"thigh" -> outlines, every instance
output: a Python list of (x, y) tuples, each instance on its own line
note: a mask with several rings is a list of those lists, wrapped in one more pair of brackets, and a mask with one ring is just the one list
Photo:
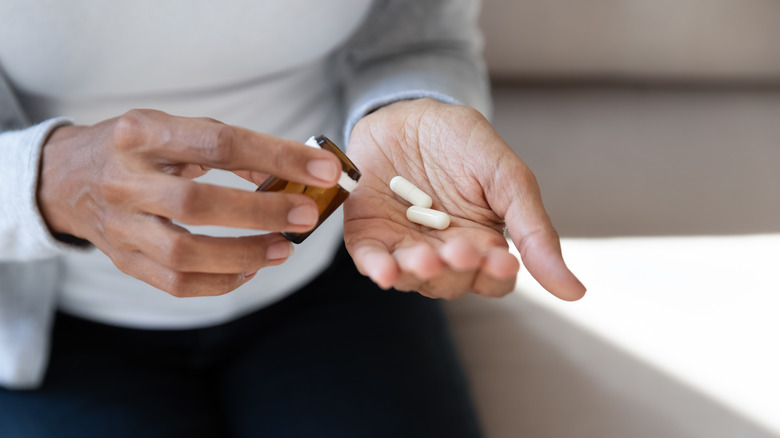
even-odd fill
[[(219, 410), (207, 394), (213, 394), (196, 373), (187, 372), (154, 352), (161, 338), (153, 334), (121, 329), (59, 316), (55, 328), (50, 364), (42, 388), (30, 391), (12, 391), (0, 389), (0, 437), (168, 437), (172, 436), (205, 437), (221, 436), (217, 417), (213, 414)], [(149, 334), (155, 339), (143, 341)]]
[(253, 339), (224, 369), (220, 386), (227, 423), (236, 436), (316, 437), (429, 437), (433, 436), (464, 437), (479, 436), (477, 421), (439, 303), (416, 294), (381, 290), (357, 272), (348, 256), (296, 296), (297, 303), (264, 316), (265, 327), (254, 334)]

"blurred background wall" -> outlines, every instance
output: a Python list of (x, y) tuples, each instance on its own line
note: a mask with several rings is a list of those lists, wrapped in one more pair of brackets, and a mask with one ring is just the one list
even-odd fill
[(586, 77), (627, 79), (631, 78), (703, 81), (708, 80), (745, 82), (760, 81), (775, 82), (780, 74), (779, 26), (780, 4), (773, 0), (483, 0), (482, 26), (487, 40), (486, 54), (494, 77), (510, 80), (521, 78), (551, 78), (579, 80)]
[(562, 236), (583, 236), (742, 233), (780, 231), (780, 2), (773, 0), (484, 0), (481, 22), (486, 41), (485, 53), (494, 82), (495, 127), (538, 175), (549, 212)]
[(584, 300), (568, 304), (550, 297), (522, 270), (515, 292), (499, 301), (470, 296), (446, 306), (488, 438), (734, 438), (770, 438), (780, 436), (780, 413), (776, 401), (780, 385), (780, 355), (774, 347), (780, 328), (780, 287), (776, 279), (780, 225), (780, 0), (484, 0), (481, 21), (486, 40), (485, 52), (493, 80), (494, 126), (538, 177), (548, 212), (563, 238), (564, 258), (590, 289)]

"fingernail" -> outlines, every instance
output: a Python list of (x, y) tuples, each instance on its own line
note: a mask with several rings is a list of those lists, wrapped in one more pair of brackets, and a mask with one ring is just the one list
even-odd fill
[(293, 252), (293, 246), (291, 242), (283, 242), (285, 241), (275, 243), (269, 246), (267, 250), (267, 260), (273, 260), (284, 259), (290, 257)]
[(315, 225), (318, 219), (318, 213), (316, 209), (310, 206), (306, 205), (302, 205), (294, 208), (289, 211), (288, 216), (288, 223), (296, 225), (306, 225), (311, 226)]
[(339, 175), (340, 169), (335, 163), (329, 160), (313, 160), (308, 162), (306, 168), (309, 173), (316, 178), (326, 181), (333, 181), (337, 179)]
[(244, 273), (244, 278), (248, 280), (255, 276), (257, 273), (257, 271), (253, 271), (255, 272), (250, 272)]

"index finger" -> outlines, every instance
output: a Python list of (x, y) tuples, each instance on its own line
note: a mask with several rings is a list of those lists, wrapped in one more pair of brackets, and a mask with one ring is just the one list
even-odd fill
[(285, 179), (321, 187), (330, 187), (336, 184), (341, 172), (341, 166), (337, 156), (327, 151), (310, 147), (298, 142), (287, 140), (209, 119), (176, 117), (158, 111), (142, 110), (133, 110), (120, 117), (117, 124), (116, 135), (120, 144), (128, 145), (144, 156), (177, 164), (195, 164), (210, 168), (229, 170), (248, 170), (272, 174)]

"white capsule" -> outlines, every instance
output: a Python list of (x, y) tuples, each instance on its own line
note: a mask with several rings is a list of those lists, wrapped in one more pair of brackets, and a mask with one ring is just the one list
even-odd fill
[(407, 218), (412, 222), (432, 228), (440, 230), (446, 229), (450, 224), (450, 217), (447, 213), (427, 208), (416, 206), (412, 206), (407, 209)]
[(407, 201), (412, 205), (427, 208), (432, 207), (432, 198), (409, 181), (400, 176), (395, 176), (389, 183), (391, 190)]

